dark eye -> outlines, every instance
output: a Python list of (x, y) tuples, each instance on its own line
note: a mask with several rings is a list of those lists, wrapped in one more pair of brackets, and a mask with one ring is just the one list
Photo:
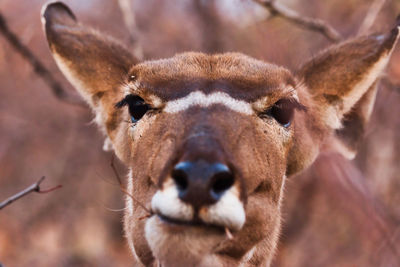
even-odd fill
[(288, 99), (282, 99), (278, 101), (271, 107), (263, 113), (260, 115), (267, 115), (274, 118), (274, 119), (284, 127), (286, 127), (286, 128), (290, 126), (293, 118), (294, 113), (294, 109), (300, 104), (292, 100)]
[(146, 113), (148, 111), (152, 108), (147, 104), (145, 102), (141, 97), (134, 95), (127, 95), (122, 101), (118, 102), (115, 106), (118, 108), (120, 108), (126, 105), (128, 105), (129, 109), (129, 112), (131, 116), (131, 120), (134, 124), (135, 123), (141, 119)]

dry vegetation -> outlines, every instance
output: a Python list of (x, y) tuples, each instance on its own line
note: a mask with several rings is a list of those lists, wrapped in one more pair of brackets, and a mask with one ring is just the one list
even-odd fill
[[(122, 232), (121, 224), (123, 197), (110, 164), (112, 155), (101, 150), (103, 138), (91, 122), (93, 116), (88, 108), (60, 99), (27, 60), (11, 46), (9, 41), (0, 35), (0, 201), (5, 199), (45, 176), (48, 188), (62, 183), (63, 188), (47, 194), (30, 194), (0, 211), (0, 262), (6, 266), (129, 266), (130, 256)], [(284, 227), (275, 266), (400, 266), (400, 164), (400, 51), (397, 47), (381, 84), (372, 118), (358, 155), (354, 161), (347, 161), (337, 155), (322, 155), (309, 171), (290, 180), (286, 190)], [(191, 50), (208, 52), (239, 51), (295, 70), (303, 61), (327, 46), (338, 38), (350, 38), (358, 33), (389, 30), (400, 10), (400, 1), (330, 0), (287, 0), (278, 2), (296, 11), (302, 17), (318, 18), (328, 23), (338, 34), (330, 37), (320, 31), (302, 27), (270, 7), (270, 1), (231, 0), (187, 1), (137, 0), (126, 6), (127, 1), (65, 0), (83, 22), (90, 24), (122, 40), (138, 53), (147, 58), (169, 57), (176, 53)], [(42, 31), (39, 16), (43, 0), (2, 0), (0, 10), (12, 31), (49, 70), (69, 97), (76, 99), (73, 89), (61, 75), (51, 57)], [(126, 7), (136, 14), (133, 23), (126, 14)], [(125, 2), (125, 15), (119, 6)], [(143, 51), (136, 45), (135, 40), (142, 44)], [(127, 171), (117, 164), (120, 173)]]

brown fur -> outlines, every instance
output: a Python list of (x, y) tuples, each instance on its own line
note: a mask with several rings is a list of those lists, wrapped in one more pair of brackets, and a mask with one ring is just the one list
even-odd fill
[[(62, 2), (47, 5), (43, 14), (45, 31), (51, 51), (63, 72), (96, 112), (97, 121), (107, 134), (117, 155), (130, 169), (130, 194), (149, 207), (153, 196), (169, 178), (172, 167), (181, 160), (204, 158), (230, 164), (236, 173), (235, 186), (239, 187), (240, 201), (245, 204), (246, 221), (243, 228), (233, 234), (233, 239), (228, 239), (220, 229), (209, 226), (198, 226), (166, 225), (155, 215), (148, 219), (138, 221), (146, 213), (137, 203), (133, 203), (132, 211), (125, 214), (125, 229), (126, 235), (139, 261), (149, 267), (159, 260), (166, 266), (250, 266), (269, 265), (275, 250), (280, 228), (280, 205), (285, 179), (309, 166), (315, 159), (320, 150), (328, 147), (340, 150), (339, 143), (353, 151), (368, 119), (374, 99), (376, 81), (385, 64), (380, 64), (373, 73), (372, 68), (384, 58), (388, 58), (398, 36), (397, 28), (387, 35), (362, 37), (328, 49), (304, 65), (295, 76), (284, 68), (253, 59), (238, 53), (210, 55), (199, 53), (184, 53), (168, 59), (149, 61), (137, 64), (128, 51), (115, 41), (80, 24), (69, 9)], [(195, 91), (203, 92), (206, 96), (216, 91), (226, 93), (232, 98), (251, 104), (255, 112), (251, 115), (233, 111), (222, 104), (206, 107), (194, 106), (176, 113), (167, 113), (162, 110), (168, 101), (184, 97)], [(300, 103), (307, 107), (307, 111), (296, 110), (291, 127), (284, 128), (272, 118), (259, 118), (260, 109), (267, 109), (279, 100), (288, 96), (297, 97)], [(114, 105), (129, 93), (138, 95), (156, 110), (147, 113), (135, 126), (125, 121), (130, 119), (127, 109), (118, 109)], [(149, 221), (153, 221), (157, 228), (146, 238), (145, 228)]]

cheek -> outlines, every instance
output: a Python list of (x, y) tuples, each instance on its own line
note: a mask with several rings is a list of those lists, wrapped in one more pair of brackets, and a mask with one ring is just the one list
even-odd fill
[(274, 196), (278, 197), (282, 182), (282, 178), (286, 171), (287, 161), (287, 156), (291, 143), (291, 132), (277, 125), (273, 122), (269, 123), (259, 120), (259, 122), (254, 123), (255, 127), (247, 131), (240, 139), (241, 140), (234, 149), (236, 160), (244, 178), (247, 190), (250, 194), (262, 183), (267, 183)]
[[(157, 149), (162, 140), (160, 140), (161, 135), (160, 130), (153, 126), (159, 124), (157, 121), (157, 116), (152, 116), (146, 115), (134, 125), (126, 120), (122, 120), (114, 132), (110, 135), (116, 155), (128, 166), (138, 166), (136, 165), (147, 166), (149, 161), (141, 162), (143, 158), (150, 159), (151, 156)], [(129, 116), (125, 114), (124, 118)]]
[(174, 155), (179, 145), (179, 138), (176, 136), (180, 133), (173, 128), (171, 131), (171, 126), (163, 120), (157, 120), (156, 117), (148, 120), (138, 123), (135, 129), (130, 129), (130, 137), (132, 141), (131, 148), (132, 153), (129, 165), (135, 169), (140, 169), (141, 173), (141, 176), (146, 176), (154, 185), (158, 184), (158, 180), (162, 175), (168, 165), (170, 160), (174, 158)]
[(153, 115), (147, 115), (147, 114), (142, 118), (135, 124), (130, 124), (128, 135), (133, 142), (139, 141), (141, 138), (145, 136), (156, 120), (157, 116)]
[(164, 172), (165, 168), (168, 163), (168, 159), (174, 158), (173, 155), (176, 148), (176, 138), (172, 135), (167, 135), (160, 139), (158, 144), (154, 146), (153, 152), (149, 160), (150, 165), (149, 166), (149, 175), (154, 183), (157, 184), (160, 175)]

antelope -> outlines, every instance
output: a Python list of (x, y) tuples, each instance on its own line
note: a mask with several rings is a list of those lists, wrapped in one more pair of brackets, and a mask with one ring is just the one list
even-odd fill
[(152, 266), (269, 266), (275, 252), (281, 225), (281, 204), (284, 191), (285, 180), (310, 166), (321, 151), (335, 151), (350, 159), (354, 157), (365, 127), (371, 114), (377, 91), (377, 83), (388, 62), (399, 36), (400, 22), (388, 33), (358, 37), (333, 46), (321, 52), (305, 63), (294, 74), (285, 68), (261, 61), (239, 53), (209, 54), (191, 52), (178, 54), (170, 58), (140, 62), (119, 42), (78, 22), (72, 11), (63, 2), (52, 2), (42, 8), (42, 22), (51, 52), (60, 70), (83, 97), (95, 113), (95, 120), (108, 140), (108, 146), (129, 169), (127, 188), (126, 209), (124, 216), (124, 231), (137, 265)]

